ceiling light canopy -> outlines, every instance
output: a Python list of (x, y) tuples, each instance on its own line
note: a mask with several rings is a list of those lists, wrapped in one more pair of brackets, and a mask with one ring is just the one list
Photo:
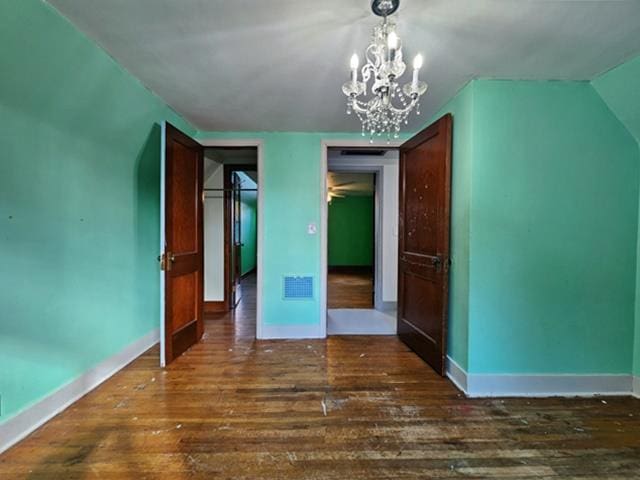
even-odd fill
[[(399, 135), (402, 123), (406, 124), (409, 114), (415, 109), (419, 116), (419, 99), (427, 89), (427, 84), (419, 80), (419, 71), (422, 66), (423, 60), (421, 55), (416, 55), (413, 62), (413, 74), (412, 81), (407, 83), (401, 88), (399, 82), (406, 68), (403, 58), (401, 41), (396, 32), (396, 25), (387, 18), (397, 10), (400, 0), (372, 0), (372, 12), (383, 18), (382, 22), (374, 28), (372, 41), (365, 51), (365, 63), (361, 70), (362, 80), (360, 80), (358, 71), (359, 63), (358, 55), (354, 53), (350, 60), (351, 80), (343, 84), (342, 91), (347, 97), (347, 114), (354, 112), (361, 122), (363, 136), (369, 134), (371, 142), (375, 136), (385, 135), (388, 142)], [(370, 99), (366, 98), (370, 92)]]

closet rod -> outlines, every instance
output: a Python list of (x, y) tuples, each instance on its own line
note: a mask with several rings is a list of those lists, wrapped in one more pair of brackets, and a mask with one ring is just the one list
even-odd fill
[(241, 191), (239, 192), (248, 191), (258, 191), (258, 189), (257, 188), (251, 189), (245, 189), (221, 188), (213, 188), (215, 189), (208, 188), (204, 188), (203, 191), (229, 191)]

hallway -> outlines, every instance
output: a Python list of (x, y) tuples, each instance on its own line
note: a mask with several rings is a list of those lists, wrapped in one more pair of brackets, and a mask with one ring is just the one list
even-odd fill
[(255, 284), (248, 278), (245, 297), (235, 312), (207, 316), (205, 339), (164, 370), (159, 369), (157, 346), (0, 457), (0, 479), (137, 479), (142, 474), (151, 479), (274, 479), (332, 479), (485, 477), (491, 474), (511, 478), (558, 478), (589, 473), (590, 478), (632, 478), (640, 470), (640, 401), (631, 398), (589, 399), (465, 399), (449, 381), (438, 376), (395, 337), (343, 336), (323, 340), (255, 341)]

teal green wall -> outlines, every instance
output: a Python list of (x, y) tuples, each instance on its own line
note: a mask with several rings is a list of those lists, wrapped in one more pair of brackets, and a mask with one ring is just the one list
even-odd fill
[(477, 373), (629, 373), (631, 364), (635, 289), (636, 239), (638, 212), (638, 149), (635, 140), (612, 113), (588, 82), (519, 82), (482, 80), (474, 82), (474, 118), (470, 244), (469, 371)]
[[(640, 145), (640, 89), (638, 85), (640, 77), (640, 57), (637, 57), (605, 73), (592, 81), (594, 87), (610, 108), (623, 123)], [(640, 376), (640, 264), (636, 265), (636, 295), (635, 318), (635, 340), (633, 373)], [(640, 242), (638, 242), (637, 257), (640, 260)]]
[(0, 141), (2, 145), (0, 168), (0, 302), (3, 311), (0, 320), (0, 389), (3, 421), (158, 327), (159, 297), (157, 261), (159, 230), (159, 123), (166, 118), (191, 134), (194, 130), (49, 6), (36, 0), (0, 1), (0, 66)]
[(451, 254), (448, 339), (447, 350), (450, 357), (466, 371), (468, 367), (469, 286), (470, 240), (471, 171), (473, 148), (473, 134), (474, 120), (473, 116), (474, 92), (474, 83), (470, 82), (432, 118), (429, 123), (450, 112), (453, 117), (452, 189), (451, 200), (451, 220), (450, 243)]
[[(320, 267), (320, 202), (327, 197), (320, 190), (320, 164), (322, 139), (363, 139), (359, 134), (329, 133), (263, 132), (198, 132), (196, 137), (202, 139), (257, 139), (263, 142), (264, 165), (262, 175), (263, 183), (260, 187), (264, 200), (264, 253), (262, 269), (263, 291), (263, 323), (267, 325), (320, 325), (320, 304), (318, 290)], [(309, 301), (283, 301), (282, 283), (283, 276), (292, 274), (314, 276), (314, 299)], [(319, 229), (315, 236), (307, 234), (307, 225), (314, 222)]]
[[(253, 191), (246, 191), (241, 193), (241, 237), (242, 241), (241, 252), (241, 274), (243, 275), (250, 272), (256, 268), (257, 252), (257, 192)], [(240, 172), (243, 182), (242, 187), (250, 189), (258, 187), (252, 179), (242, 172)]]
[(372, 266), (374, 251), (374, 196), (348, 196), (341, 198), (333, 198), (328, 207), (328, 266)]

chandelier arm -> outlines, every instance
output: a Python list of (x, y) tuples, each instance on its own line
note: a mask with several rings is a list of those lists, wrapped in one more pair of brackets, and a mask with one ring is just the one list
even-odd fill
[(364, 114), (368, 114), (368, 110), (366, 107), (366, 103), (353, 98), (353, 101), (351, 105), (354, 111), (358, 113)]
[(401, 108), (396, 107), (390, 103), (388, 107), (389, 111), (390, 111), (395, 114), (404, 114), (408, 113), (413, 110), (418, 102), (417, 101), (417, 97), (416, 99), (412, 99), (410, 103), (405, 107)]

